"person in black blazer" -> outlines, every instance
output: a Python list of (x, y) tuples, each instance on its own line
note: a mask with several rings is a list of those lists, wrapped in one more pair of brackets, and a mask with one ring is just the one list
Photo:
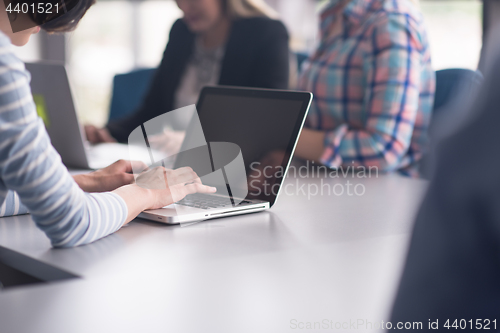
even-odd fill
[[(224, 51), (220, 61), (219, 78), (212, 83), (222, 85), (282, 89), (287, 89), (289, 81), (289, 38), (287, 30), (281, 21), (272, 19), (271, 11), (262, 3), (256, 0), (198, 0), (193, 3), (185, 0), (176, 0), (185, 17), (175, 22), (171, 29), (168, 43), (159, 67), (142, 106), (130, 116), (107, 124), (104, 129), (98, 129), (92, 126), (85, 127), (88, 140), (93, 143), (118, 141), (126, 142), (131, 131), (142, 123), (162, 114), (186, 105), (177, 102), (176, 99), (179, 95), (179, 87), (189, 74), (188, 67), (198, 45), (203, 38), (205, 31), (210, 31), (214, 37), (209, 48), (224, 46)], [(220, 6), (220, 20), (215, 22), (212, 27), (200, 17), (213, 10), (213, 6)], [(196, 8), (198, 2), (206, 8)], [(192, 75), (192, 80), (196, 80), (196, 75)]]

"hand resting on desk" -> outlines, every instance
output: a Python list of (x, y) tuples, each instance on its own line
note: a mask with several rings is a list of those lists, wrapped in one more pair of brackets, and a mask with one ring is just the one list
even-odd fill
[(93, 144), (109, 142), (116, 142), (116, 139), (114, 139), (106, 128), (98, 128), (92, 125), (85, 125), (84, 127), (85, 135), (88, 141)]

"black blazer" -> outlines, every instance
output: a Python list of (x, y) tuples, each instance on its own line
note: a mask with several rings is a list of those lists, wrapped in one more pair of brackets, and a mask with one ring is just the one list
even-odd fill
[[(266, 88), (287, 89), (289, 77), (289, 37), (285, 26), (279, 21), (259, 17), (234, 20), (226, 46), (225, 56), (222, 62), (219, 84), (224, 85)], [(174, 24), (170, 32), (169, 40), (160, 65), (156, 73), (142, 106), (130, 116), (110, 123), (106, 125), (112, 136), (120, 142), (126, 142), (131, 131), (142, 123), (173, 109), (175, 92), (178, 86), (194, 48), (195, 36), (180, 18)]]

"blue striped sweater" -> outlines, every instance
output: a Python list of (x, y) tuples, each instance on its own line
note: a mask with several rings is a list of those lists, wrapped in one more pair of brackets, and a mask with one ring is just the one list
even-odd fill
[(0, 210), (0, 217), (27, 213), (29, 211), (35, 223), (49, 237), (54, 247), (72, 247), (92, 242), (118, 230), (124, 224), (127, 214), (127, 206), (121, 197), (113, 193), (90, 194), (82, 192), (62, 163), (59, 155), (52, 146), (42, 121), (37, 115), (29, 84), (30, 75), (25, 69), (24, 63), (12, 53), (12, 46), (8, 37), (0, 32)]

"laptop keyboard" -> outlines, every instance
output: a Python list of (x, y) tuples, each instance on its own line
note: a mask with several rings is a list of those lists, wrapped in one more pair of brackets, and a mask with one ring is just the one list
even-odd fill
[[(197, 193), (193, 194), (187, 196), (183, 199), (176, 203), (185, 206), (203, 209), (208, 209), (229, 207), (233, 206), (229, 197), (225, 198), (211, 195)], [(238, 206), (246, 205), (251, 204), (253, 203), (244, 199)]]

